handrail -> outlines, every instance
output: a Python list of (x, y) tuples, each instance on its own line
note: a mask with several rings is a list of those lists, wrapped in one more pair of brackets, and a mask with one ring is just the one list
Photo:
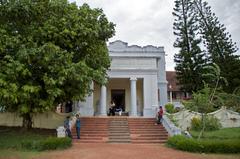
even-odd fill
[(167, 131), (170, 136), (179, 135), (181, 134), (181, 129), (175, 126), (165, 114), (162, 119), (162, 124)]

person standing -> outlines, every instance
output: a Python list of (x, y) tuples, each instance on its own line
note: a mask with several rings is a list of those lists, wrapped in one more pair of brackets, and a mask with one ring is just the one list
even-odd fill
[(80, 139), (80, 133), (81, 123), (80, 118), (78, 113), (76, 116), (76, 129), (77, 135), (77, 139)]
[(71, 138), (72, 138), (70, 127), (70, 118), (68, 115), (66, 119), (64, 122), (64, 127), (66, 131), (67, 136)]
[(159, 110), (157, 114), (157, 124), (160, 124), (163, 116), (163, 110), (162, 106), (159, 106)]

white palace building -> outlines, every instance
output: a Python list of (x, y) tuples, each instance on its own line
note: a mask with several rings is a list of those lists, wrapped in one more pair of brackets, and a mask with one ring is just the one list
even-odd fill
[(108, 47), (109, 53), (111, 60), (111, 65), (107, 73), (109, 77), (108, 82), (105, 86), (101, 86), (93, 83), (93, 93), (87, 97), (85, 102), (74, 102), (74, 109), (82, 115), (80, 116), (106, 116), (110, 105), (111, 100), (115, 102), (116, 106), (122, 108), (124, 112), (128, 112), (129, 116), (135, 117), (139, 116), (148, 117), (154, 117), (156, 109), (159, 105), (165, 105), (167, 102), (167, 86), (165, 66), (165, 53), (163, 47), (157, 47), (149, 45), (143, 47), (135, 45), (128, 46), (128, 43), (123, 42), (118, 40), (110, 43)]

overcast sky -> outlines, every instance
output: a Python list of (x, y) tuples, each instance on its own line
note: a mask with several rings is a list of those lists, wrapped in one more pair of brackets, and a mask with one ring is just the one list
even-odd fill
[[(175, 40), (173, 33), (173, 22), (174, 18), (172, 15), (174, 4), (174, 0), (70, 0), (71, 2), (76, 1), (79, 6), (85, 3), (89, 4), (93, 8), (102, 8), (108, 19), (112, 22), (116, 24), (116, 35), (108, 41), (112, 42), (112, 41), (116, 40), (121, 40), (128, 43), (130, 45), (134, 45), (134, 44), (142, 46), (147, 45), (164, 46), (166, 54), (166, 70), (174, 70), (175, 63), (174, 65), (173, 57), (177, 50), (173, 48), (173, 44)], [(207, 0), (212, 7), (212, 11), (216, 14), (220, 21), (222, 23), (226, 26), (227, 30), (232, 36), (233, 41), (237, 43), (238, 48), (240, 48), (240, 0)], [(240, 54), (240, 51), (237, 52)]]

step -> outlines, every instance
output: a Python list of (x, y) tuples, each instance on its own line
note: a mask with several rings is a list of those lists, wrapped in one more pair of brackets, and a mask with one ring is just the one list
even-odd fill
[(131, 140), (167, 140), (167, 137), (165, 136), (161, 136), (163, 137), (132, 137)]
[(168, 137), (168, 134), (166, 133), (162, 134), (142, 134), (138, 136), (145, 137), (153, 137), (164, 136)]
[(110, 136), (107, 138), (112, 139), (131, 139), (130, 136)]
[[(95, 137), (97, 136), (93, 137), (89, 137), (91, 136), (87, 137), (83, 136), (80, 135), (80, 140), (102, 140), (104, 138), (102, 137)], [(73, 136), (73, 138), (77, 138), (77, 136)]]
[(129, 131), (129, 129), (127, 128), (109, 128), (109, 131), (122, 131), (120, 132), (125, 131)]
[(108, 135), (120, 136), (121, 135), (130, 135), (130, 133), (128, 132), (121, 132), (123, 133), (115, 132), (109, 132)]
[(115, 139), (113, 140), (109, 140), (106, 142), (111, 143), (131, 143), (131, 140), (119, 140)]
[(152, 140), (154, 141), (150, 140), (131, 140), (131, 143), (136, 144), (161, 144), (166, 143), (166, 140)]
[(80, 136), (82, 137), (86, 137), (84, 136), (89, 137), (96, 137), (94, 136), (98, 137), (100, 136), (103, 137), (108, 137), (108, 134), (82, 134), (81, 132)]
[(109, 128), (113, 129), (116, 128), (117, 129), (121, 129), (125, 128), (128, 129), (129, 127), (125, 125), (126, 126), (112, 126), (112, 125), (107, 128), (111, 129)]
[(77, 140), (72, 142), (75, 144), (80, 143), (106, 143), (106, 141), (100, 140), (82, 140), (76, 139)]

